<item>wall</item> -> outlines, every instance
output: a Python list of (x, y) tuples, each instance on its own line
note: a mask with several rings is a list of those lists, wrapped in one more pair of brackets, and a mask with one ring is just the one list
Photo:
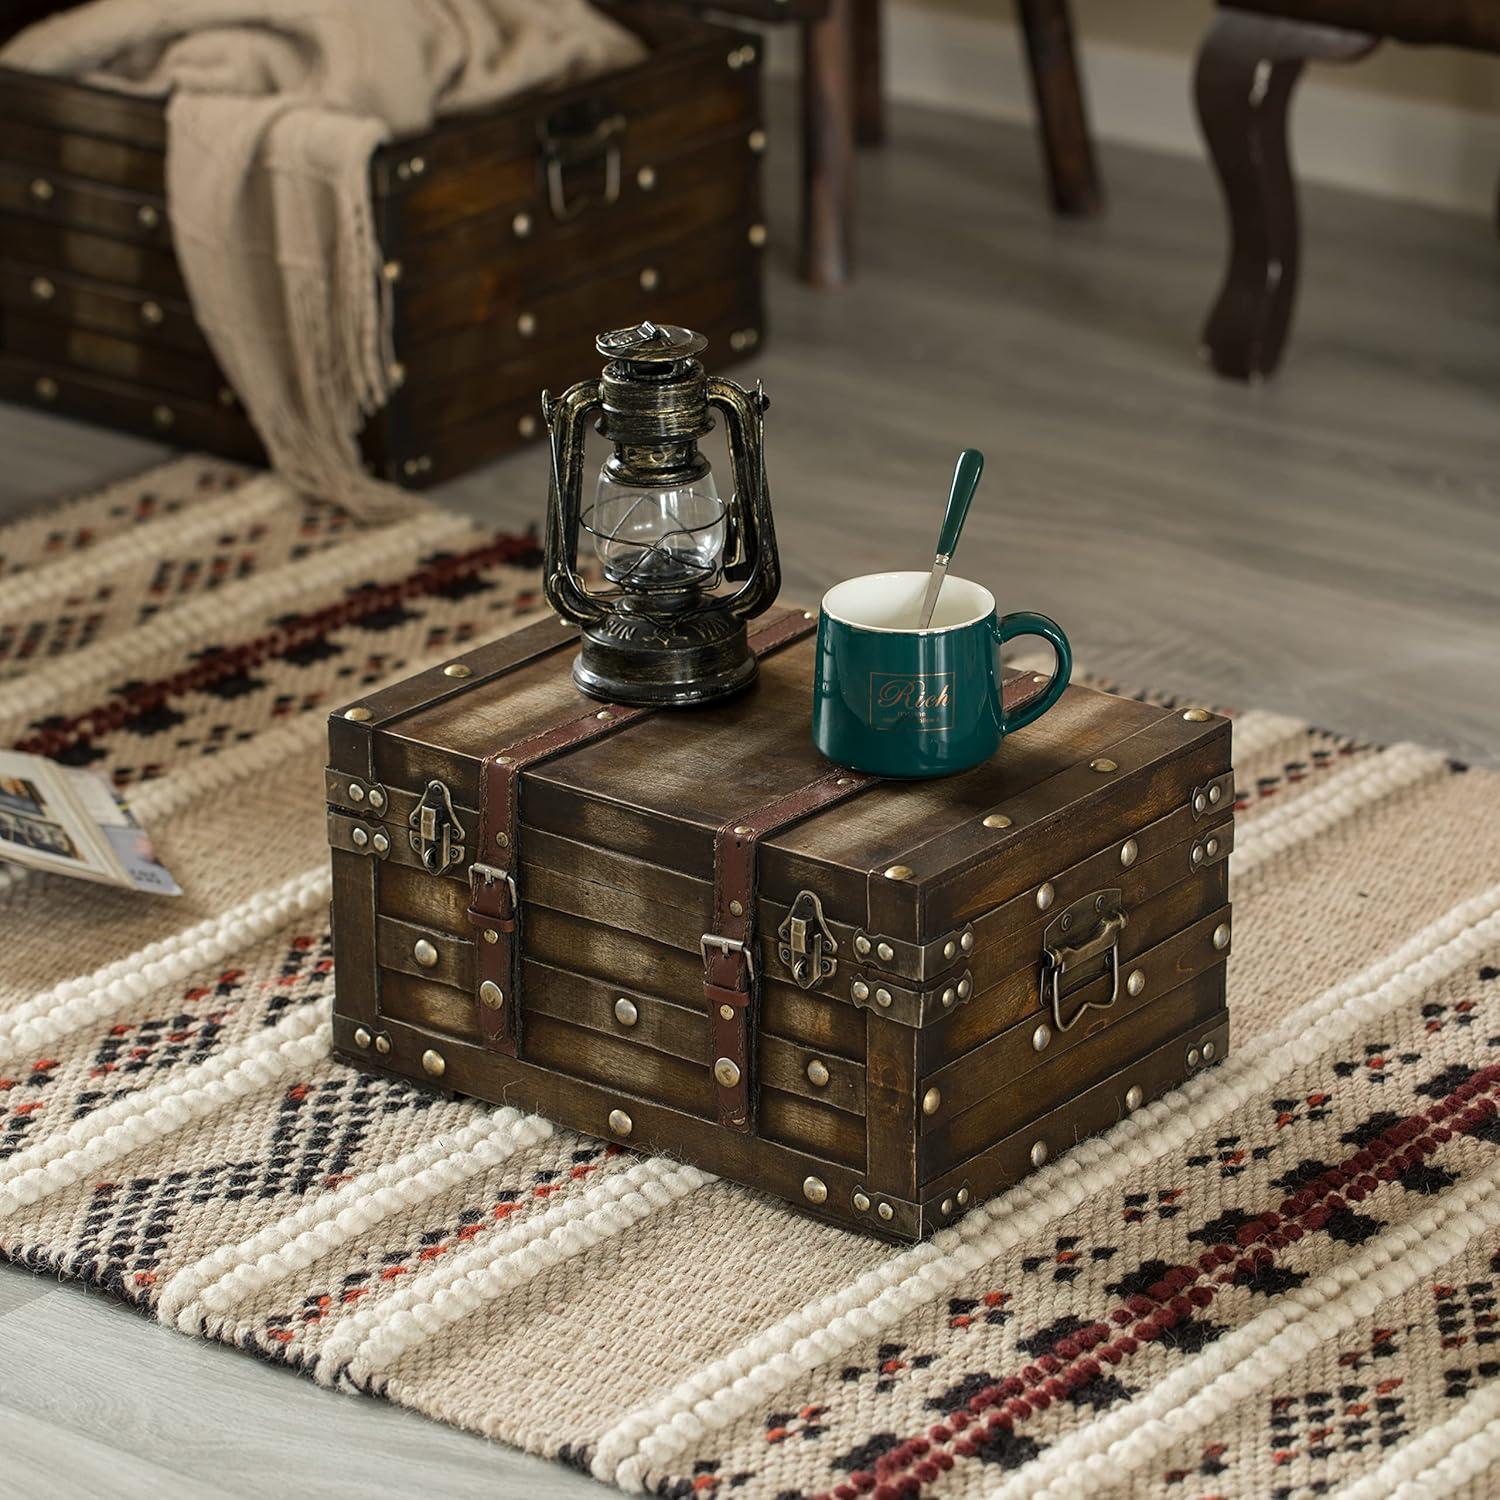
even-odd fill
[[(1293, 139), (1303, 177), (1476, 213), (1492, 213), (1500, 164), (1500, 57), (1389, 45), (1358, 66), (1312, 68), (1297, 98)], [(1101, 137), (1178, 152), (1200, 152), (1189, 100), (1192, 56), (1213, 12), (1212, 0), (1073, 0), (1076, 26), (1083, 45), (1096, 130)], [(892, 96), (1002, 118), (1030, 117), (1010, 6), (1005, 0), (887, 0), (888, 87)]]

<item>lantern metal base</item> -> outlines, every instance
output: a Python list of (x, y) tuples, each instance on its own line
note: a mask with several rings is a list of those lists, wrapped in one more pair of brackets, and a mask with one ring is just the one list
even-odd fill
[(741, 691), (755, 679), (758, 662), (749, 647), (745, 623), (722, 612), (709, 610), (671, 624), (618, 612), (599, 625), (584, 628), (581, 651), (573, 666), (573, 680), (582, 691), (601, 700), (641, 706), (686, 706), (710, 702)]

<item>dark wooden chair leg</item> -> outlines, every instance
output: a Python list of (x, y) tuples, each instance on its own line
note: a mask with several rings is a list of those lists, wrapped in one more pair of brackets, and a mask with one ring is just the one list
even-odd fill
[(1016, 8), (1024, 33), (1031, 79), (1053, 207), (1062, 216), (1085, 216), (1097, 213), (1102, 205), (1102, 193), (1094, 155), (1076, 53), (1068, 0), (1016, 0)]
[(855, 180), (853, 0), (831, 0), (826, 17), (803, 26), (802, 112), (803, 116), (803, 234), (801, 269), (804, 279), (817, 287), (832, 288), (845, 285), (852, 271), (853, 200)]
[(1195, 87), (1198, 115), (1226, 200), (1231, 243), (1226, 278), (1202, 334), (1205, 355), (1219, 374), (1242, 380), (1257, 380), (1272, 374), (1281, 359), (1295, 304), (1300, 265), (1300, 234), (1296, 188), (1288, 149), (1287, 126), (1292, 93), (1308, 59), (1353, 61), (1368, 54), (1379, 43), (1371, 36), (1242, 12), (1221, 11), (1199, 50)]
[(883, 0), (855, 0), (854, 17), (855, 131), (857, 143), (862, 146), (876, 146), (883, 144), (885, 137), (882, 14)]

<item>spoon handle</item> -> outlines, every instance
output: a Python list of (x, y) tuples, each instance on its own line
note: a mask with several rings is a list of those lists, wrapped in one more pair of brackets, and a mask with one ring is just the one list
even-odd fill
[(956, 547), (984, 466), (983, 454), (973, 449), (966, 449), (959, 455), (938, 541), (936, 551), (939, 556), (951, 557)]

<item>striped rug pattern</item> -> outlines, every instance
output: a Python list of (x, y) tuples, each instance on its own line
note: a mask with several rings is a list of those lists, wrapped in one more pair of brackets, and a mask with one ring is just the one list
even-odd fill
[(0, 1254), (36, 1271), (89, 1281), (186, 1334), (228, 1342), (333, 1387), (386, 1399), (566, 1463), (624, 1489), (670, 1496), (1242, 1496), (1487, 1494), (1500, 1439), (1500, 781), (1415, 747), (1366, 745), (1261, 711), (1238, 714), (1232, 1056), (923, 1245), (899, 1251), (828, 1228), (676, 1161), (641, 1158), (528, 1117), (357, 1073), (327, 1055), (332, 971), (320, 777), (326, 709), (533, 616), (539, 605), (535, 547), (425, 507), (361, 533), (266, 477), (187, 458), (0, 533), (0, 739), (94, 768), (127, 788), (187, 895), (166, 902), (0, 868)]

